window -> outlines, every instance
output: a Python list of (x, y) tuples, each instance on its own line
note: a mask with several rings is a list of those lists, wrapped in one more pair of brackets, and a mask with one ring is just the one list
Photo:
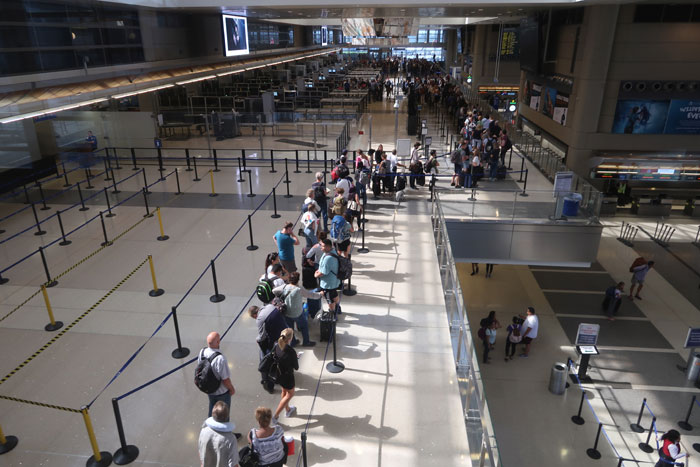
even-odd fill
[(427, 30), (420, 30), (418, 31), (417, 42), (422, 43), (426, 43), (427, 41)]
[(438, 37), (439, 31), (437, 30), (429, 30), (428, 33), (428, 42), (432, 43), (438, 41)]

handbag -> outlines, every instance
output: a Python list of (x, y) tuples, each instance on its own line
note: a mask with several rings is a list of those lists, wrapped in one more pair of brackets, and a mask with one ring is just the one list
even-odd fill
[(245, 446), (239, 450), (239, 467), (258, 467), (260, 464), (259, 457), (257, 453), (251, 446)]
[(261, 360), (258, 367), (258, 371), (268, 376), (269, 379), (274, 383), (276, 383), (280, 373), (279, 368), (279, 363), (273, 347), (273, 350), (267, 353)]

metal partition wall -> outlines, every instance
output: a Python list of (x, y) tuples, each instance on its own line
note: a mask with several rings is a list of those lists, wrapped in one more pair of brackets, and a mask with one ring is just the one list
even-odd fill
[(449, 240), (446, 223), (438, 201), (434, 196), (432, 208), (433, 230), (440, 269), (444, 296), (452, 339), (457, 376), (463, 407), (467, 435), (473, 467), (502, 467), (501, 458), (495, 436), (487, 400), (482, 381), (475, 347), (466, 313), (466, 307)]

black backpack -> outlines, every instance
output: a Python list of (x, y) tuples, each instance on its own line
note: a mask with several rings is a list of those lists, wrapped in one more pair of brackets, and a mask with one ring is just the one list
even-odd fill
[(318, 202), (322, 202), (327, 199), (326, 193), (325, 192), (325, 188), (322, 183), (318, 183), (313, 189), (314, 189), (314, 200)]
[(337, 259), (338, 265), (338, 269), (337, 273), (334, 273), (338, 279), (342, 282), (344, 280), (349, 278), (352, 274), (352, 265), (351, 260), (342, 256), (338, 255), (334, 253), (330, 253), (330, 255)]
[(215, 358), (222, 354), (219, 352), (214, 352), (209, 358), (203, 358), (204, 349), (201, 350), (198, 364), (195, 368), (194, 379), (195, 384), (203, 393), (211, 394), (219, 388), (221, 381), (214, 371), (212, 363)]
[(346, 165), (340, 164), (337, 168), (338, 180), (343, 179), (349, 176), (350, 172)]
[(269, 279), (266, 272), (264, 279), (260, 280), (256, 288), (256, 294), (259, 300), (266, 304), (270, 303), (274, 297), (272, 290), (274, 287), (273, 279)]

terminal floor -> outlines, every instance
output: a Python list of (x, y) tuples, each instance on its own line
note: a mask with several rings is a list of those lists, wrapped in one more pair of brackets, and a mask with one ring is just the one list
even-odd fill
[[(211, 180), (193, 181), (191, 172), (180, 172), (183, 195), (176, 197), (174, 176), (152, 186), (151, 209), (160, 204), (167, 241), (159, 242), (157, 218), (144, 218), (145, 208), (137, 200), (116, 208), (105, 224), (109, 236), (116, 239), (112, 246), (100, 247), (103, 233), (98, 219), (71, 235), (71, 246), (52, 245), (45, 250), (52, 277), (67, 271), (48, 292), (56, 318), (73, 327), (62, 336), (42, 330), (48, 319), (38, 286), (46, 279), (37, 254), (2, 275), (11, 280), (0, 287), (0, 318), (29, 301), (0, 322), (0, 377), (13, 374), (0, 382), (0, 394), (40, 404), (0, 399), (0, 423), (6, 435), (19, 436), (20, 445), (1, 459), (2, 466), (41, 465), (56, 467), (84, 465), (92, 450), (80, 414), (45, 406), (49, 404), (74, 410), (98, 397), (89, 410), (101, 451), (113, 452), (119, 447), (111, 400), (184, 363), (170, 356), (176, 345), (172, 321), (163, 319), (191, 287), (191, 292), (177, 309), (182, 345), (194, 352), (203, 347), (208, 331), (223, 332), (234, 323), (222, 341), (222, 351), (227, 355), (236, 391), (232, 403), (232, 419), (242, 433), (254, 425), (253, 411), (260, 405), (275, 407), (280, 396), (266, 394), (259, 386), (255, 322), (244, 314), (267, 253), (276, 249), (271, 237), (284, 220), (297, 220), (299, 202), (312, 179), (310, 173), (291, 174), (291, 200), (276, 197), (282, 219), (271, 219), (271, 200), (263, 197), (281, 178), (260, 167), (253, 170), (255, 198), (246, 198), (248, 183), (236, 183), (235, 167), (214, 174), (218, 198), (207, 199)], [(369, 205), (366, 241), (370, 253), (355, 253), (353, 284), (359, 294), (343, 297), (343, 314), (338, 325), (338, 358), (346, 364), (345, 372), (331, 375), (324, 368), (332, 353), (324, 342), (303, 351), (297, 376), (296, 417), (279, 419), (286, 431), (296, 438), (298, 453), (300, 432), (308, 425), (309, 464), (414, 466), (472, 465), (431, 229), (426, 189), (397, 204), (386, 197)], [(196, 442), (205, 415), (207, 398), (192, 385), (192, 364), (119, 401), (127, 442), (138, 446), (142, 454), (132, 465), (198, 466)], [(48, 234), (36, 237), (31, 230), (3, 244), (0, 260), (4, 268), (61, 235), (54, 217), (42, 225)], [(208, 300), (213, 291), (211, 272), (202, 272), (236, 231), (244, 227), (216, 261), (218, 284), (226, 300), (215, 305)], [(73, 229), (107, 207), (96, 196), (88, 211), (65, 211), (62, 221)], [(29, 209), (3, 222), (0, 242), (34, 223)], [(393, 139), (393, 113), (374, 118), (374, 138)], [(166, 294), (153, 299), (146, 294), (152, 287), (147, 265), (141, 265), (147, 254), (153, 255), (158, 282)], [(58, 196), (47, 211), (39, 211), (40, 220), (76, 201), (75, 194)], [(250, 208), (260, 203), (264, 206), (252, 218), (256, 252), (245, 249), (250, 242), (245, 224)], [(120, 184), (120, 198), (139, 191), (143, 182), (138, 175)], [(2, 217), (22, 206), (20, 200), (0, 203)], [(143, 343), (145, 349), (125, 368), (121, 367)], [(157, 179), (156, 167), (146, 167), (149, 184)], [(46, 185), (47, 193), (61, 189), (61, 180)], [(312, 338), (319, 341), (318, 322), (311, 322)], [(111, 184), (98, 178), (96, 191)], [(117, 173), (121, 179), (133, 173), (127, 168)], [(297, 466), (297, 454), (287, 464)], [(102, 392), (116, 373), (120, 376)]]
[[(684, 366), (689, 352), (682, 347), (688, 328), (700, 325), (698, 276), (692, 269), (697, 268), (700, 253), (692, 243), (697, 227), (687, 219), (671, 220), (678, 231), (668, 249), (663, 249), (640, 231), (631, 249), (615, 239), (620, 230), (620, 219), (606, 219), (597, 261), (587, 269), (496, 265), (491, 278), (485, 278), (483, 263), (479, 275), (471, 276), (471, 263), (459, 263), (458, 267), (469, 318), (475, 338), (479, 320), (495, 309), (503, 328), (499, 332), (491, 363), (479, 364), (504, 466), (572, 465), (576, 466), (617, 465), (618, 456), (647, 462), (656, 461), (656, 455), (643, 453), (636, 444), (646, 441), (647, 433), (635, 434), (628, 426), (635, 422), (644, 398), (656, 417), (658, 432), (678, 427), (676, 422), (685, 418), (692, 396), (700, 393), (679, 368)], [(577, 361), (573, 343), (580, 322), (600, 324), (599, 348), (602, 355), (592, 357), (589, 373), (594, 382), (584, 385), (591, 405), (584, 403), (583, 416), (586, 422), (583, 426), (574, 425), (569, 418), (577, 412), (582, 391), (573, 383), (563, 396), (552, 395), (547, 389), (551, 365), (556, 362), (566, 362), (567, 356)], [(655, 260), (658, 266), (649, 273), (640, 301), (624, 299), (616, 321), (608, 322), (601, 308), (605, 288), (619, 281), (625, 281), (627, 293), (630, 285), (629, 266), (638, 255)], [(534, 306), (539, 314), (540, 328), (529, 358), (516, 358), (504, 362), (505, 328), (515, 314), (524, 314), (526, 306)], [(598, 448), (603, 456), (603, 460), (592, 460), (585, 454), (595, 440), (598, 417), (616, 452), (603, 434)], [(684, 448), (694, 452), (692, 445), (700, 440), (700, 426), (689, 432), (682, 431)], [(534, 176), (531, 167), (529, 188), (545, 189), (552, 186), (542, 176)], [(653, 232), (656, 220), (638, 218), (624, 218)], [(695, 407), (690, 424), (699, 425), (699, 407)], [(641, 424), (647, 428), (651, 423), (651, 414), (646, 410)], [(638, 464), (626, 461), (626, 467)]]

